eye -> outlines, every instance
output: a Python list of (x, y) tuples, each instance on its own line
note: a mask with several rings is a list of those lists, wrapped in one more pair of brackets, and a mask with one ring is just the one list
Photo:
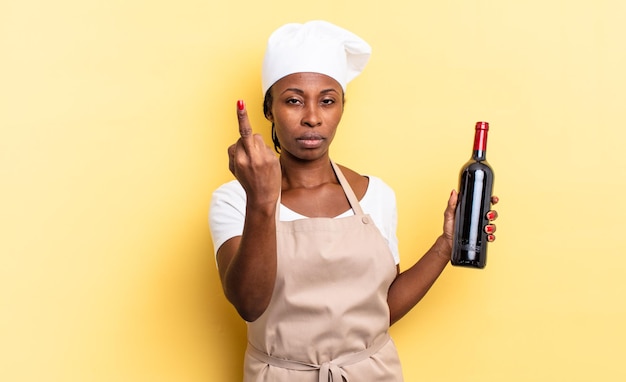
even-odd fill
[(324, 105), (331, 105), (335, 103), (335, 100), (331, 98), (326, 98), (328, 99), (324, 99), (320, 102)]
[(295, 98), (288, 98), (286, 101), (287, 104), (293, 105), (297, 105), (301, 103), (301, 101), (299, 99)]

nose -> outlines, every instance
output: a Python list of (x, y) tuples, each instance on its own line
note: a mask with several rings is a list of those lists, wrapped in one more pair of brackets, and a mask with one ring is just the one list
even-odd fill
[(310, 127), (315, 127), (321, 125), (322, 119), (320, 111), (318, 105), (310, 103), (304, 107), (303, 112), (301, 123), (305, 126)]

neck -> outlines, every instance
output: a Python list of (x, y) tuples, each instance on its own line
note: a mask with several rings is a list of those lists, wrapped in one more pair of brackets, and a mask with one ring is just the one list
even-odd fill
[(314, 188), (327, 183), (338, 183), (328, 155), (315, 160), (300, 160), (281, 155), (280, 159), (282, 175), (283, 190), (298, 188)]

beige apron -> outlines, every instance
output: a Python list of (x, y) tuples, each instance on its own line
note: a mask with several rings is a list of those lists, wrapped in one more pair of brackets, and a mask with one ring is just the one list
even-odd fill
[(338, 167), (331, 163), (355, 215), (341, 218), (310, 218), (293, 221), (280, 221), (277, 207), (277, 276), (271, 302), (261, 317), (248, 325), (248, 344), (244, 364), (244, 382), (330, 382), (403, 381), (401, 367), (395, 346), (388, 333), (389, 313), (387, 302), (388, 289), (397, 274), (391, 251), (370, 216), (364, 214), (353, 191)]

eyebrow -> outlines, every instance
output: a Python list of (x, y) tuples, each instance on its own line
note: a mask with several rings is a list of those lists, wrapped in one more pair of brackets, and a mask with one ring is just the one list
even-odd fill
[[(304, 92), (302, 89), (296, 88), (287, 88), (280, 94), (283, 94), (289, 91), (291, 91), (299, 94), (303, 96)], [(337, 90), (333, 88), (330, 88), (320, 91), (320, 94), (325, 94), (333, 92), (338, 94)]]

